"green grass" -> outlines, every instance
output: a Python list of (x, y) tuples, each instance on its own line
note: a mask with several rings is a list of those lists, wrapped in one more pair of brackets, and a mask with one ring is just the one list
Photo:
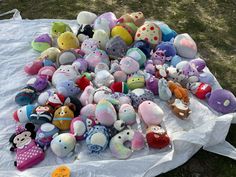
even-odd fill
[[(236, 0), (174, 0), (170, 1), (164, 0), (138, 0), (140, 1), (128, 0), (123, 1), (117, 0), (106, 0), (90, 1), (86, 0), (74, 1), (53, 0), (47, 1), (9, 0), (0, 2), (0, 13), (16, 8), (20, 11), (23, 18), (33, 19), (48, 18), (75, 19), (78, 13), (82, 10), (91, 11), (100, 14), (106, 11), (112, 11), (118, 16), (128, 12), (138, 11), (142, 11), (148, 19), (157, 19), (165, 22), (179, 33), (188, 32), (197, 43), (201, 56), (207, 61), (208, 66), (223, 87), (230, 90), (236, 95), (236, 7)], [(167, 177), (197, 177), (201, 176), (212, 177), (231, 177), (236, 176), (236, 164), (233, 160), (201, 150), (190, 160), (185, 165), (160, 176)], [(236, 147), (235, 125), (232, 125), (226, 139)], [(11, 16), (4, 16), (6, 18)]]

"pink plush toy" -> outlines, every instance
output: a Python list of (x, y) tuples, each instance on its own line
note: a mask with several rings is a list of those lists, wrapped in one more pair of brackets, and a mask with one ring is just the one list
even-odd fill
[(43, 67), (39, 70), (38, 75), (43, 77), (47, 77), (50, 82), (51, 80), (53, 75), (56, 70), (55, 67), (51, 66), (45, 66)]
[(131, 74), (137, 72), (139, 70), (139, 66), (140, 67), (138, 62), (132, 58), (127, 56), (125, 57), (123, 57), (120, 62), (120, 64), (121, 70), (127, 74)]
[(87, 104), (87, 105), (83, 107), (80, 111), (80, 116), (83, 117), (90, 118), (94, 120), (96, 120), (95, 116), (96, 104)]
[(35, 60), (35, 61), (28, 63), (25, 65), (24, 70), (27, 74), (32, 75), (33, 75), (37, 74), (39, 70), (43, 67), (43, 61), (41, 60)]
[(162, 109), (155, 103), (151, 101), (145, 101), (141, 103), (138, 108), (138, 113), (145, 124), (149, 126), (152, 125), (159, 125), (161, 123), (164, 116), (164, 113)]
[(85, 138), (85, 134), (87, 130), (86, 131), (86, 126), (82, 119), (83, 118), (77, 117), (73, 119), (70, 126), (70, 132), (72, 135), (73, 133), (77, 141), (78, 140), (83, 140)]
[(98, 41), (94, 40), (96, 39), (89, 38), (89, 39), (84, 40), (81, 46), (81, 50), (86, 54), (84, 55), (87, 55), (99, 48), (99, 45)]
[(82, 105), (84, 106), (93, 102), (93, 97), (95, 90), (92, 86), (87, 86), (81, 95), (79, 99)]

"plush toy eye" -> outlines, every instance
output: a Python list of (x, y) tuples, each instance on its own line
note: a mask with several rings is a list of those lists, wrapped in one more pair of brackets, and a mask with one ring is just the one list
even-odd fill
[(139, 78), (138, 80), (140, 80)]
[(115, 52), (115, 49), (113, 49), (113, 52)]
[(65, 111), (65, 115), (67, 112), (68, 111)]
[(71, 70), (66, 70), (69, 72)]
[(27, 134), (25, 134), (25, 137), (27, 137)]
[(98, 42), (101, 43), (101, 41)]
[(118, 136), (119, 139), (121, 139), (121, 136)]
[(19, 112), (22, 112), (22, 110), (19, 110)]
[(124, 110), (125, 113), (127, 110)]
[(58, 141), (61, 142), (61, 140)]
[(131, 133), (127, 132), (127, 136), (128, 135)]
[(17, 138), (17, 141), (19, 141), (19, 138)]
[(66, 145), (64, 148), (65, 149), (67, 149)]
[(55, 29), (54, 32), (57, 32)]
[(149, 101), (148, 104), (151, 104)]

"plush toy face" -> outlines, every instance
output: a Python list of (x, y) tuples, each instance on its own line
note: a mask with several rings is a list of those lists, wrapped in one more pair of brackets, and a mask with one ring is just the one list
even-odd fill
[(210, 107), (211, 107), (218, 112), (220, 112), (224, 114), (231, 113), (236, 111), (236, 99), (234, 95), (229, 91), (224, 89), (218, 89), (213, 91), (212, 91), (208, 99), (208, 103)]
[(164, 116), (164, 113), (162, 109), (155, 103), (151, 101), (145, 101), (141, 103), (138, 108), (138, 112), (142, 119), (144, 121), (146, 125), (159, 125), (161, 123)]
[(135, 89), (130, 93), (130, 97), (132, 101), (132, 105), (136, 108), (138, 108), (139, 105), (144, 101), (149, 100), (153, 100), (154, 96), (152, 92), (150, 90), (144, 89)]
[(71, 32), (66, 32), (62, 33), (59, 37), (58, 36), (57, 43), (60, 49), (64, 50), (75, 49), (79, 48), (79, 42), (76, 36)]
[(120, 120), (123, 120), (127, 125), (131, 125), (135, 123), (136, 121), (136, 113), (134, 109), (131, 105), (127, 104), (122, 104), (119, 110), (118, 116)]
[(21, 147), (29, 143), (30, 143), (31, 139), (31, 132), (29, 131), (25, 131), (21, 133), (17, 135), (16, 135), (13, 141), (13, 143), (14, 143), (16, 147)]
[(27, 83), (28, 86), (33, 86), (31, 87), (35, 88), (36, 91), (41, 92), (45, 89), (46, 89), (48, 85), (48, 81), (47, 77), (43, 76), (39, 76), (35, 78), (31, 78)]
[(172, 93), (168, 86), (168, 85), (167, 81), (163, 78), (159, 80), (158, 83), (158, 90), (160, 99), (165, 101), (169, 100), (172, 96)]
[(89, 25), (87, 25), (81, 24), (79, 28), (76, 36), (77, 36), (80, 42), (83, 42), (85, 39), (92, 38), (94, 33), (93, 31), (93, 27)]
[(172, 59), (172, 57), (176, 55), (176, 50), (173, 44), (174, 43), (168, 42), (162, 42), (156, 46), (156, 50), (159, 50), (164, 51), (165, 55), (166, 56), (168, 61)]
[(63, 133), (57, 136), (51, 141), (51, 145), (50, 146), (54, 154), (55, 154), (59, 157), (64, 157), (68, 155), (74, 150), (76, 144), (76, 140), (74, 136), (72, 134), (68, 133)]
[(36, 96), (36, 91), (33, 87), (29, 86), (28, 86), (24, 88), (19, 92), (17, 94), (15, 97), (15, 102), (20, 105), (23, 106), (29, 104), (30, 104), (35, 100)]
[(77, 59), (78, 55), (77, 53), (72, 50), (68, 50), (64, 51), (58, 55), (57, 60), (57, 66), (63, 65), (67, 65), (71, 64)]
[(61, 65), (54, 73), (52, 78), (52, 82), (54, 86), (55, 86), (61, 82), (68, 80), (70, 80), (74, 81), (76, 78), (78, 74), (78, 73), (75, 68), (76, 67), (74, 67), (70, 65)]
[(36, 50), (37, 51), (41, 52), (51, 47), (52, 43), (52, 41), (51, 37), (47, 34), (43, 34), (37, 37), (37, 38), (33, 40), (31, 44), (32, 48)]
[(183, 67), (182, 71), (185, 76), (189, 78), (190, 77), (195, 77), (191, 79), (194, 81), (198, 81), (199, 79), (199, 74), (195, 66), (195, 65), (188, 63)]
[(104, 86), (108, 87), (114, 82), (114, 78), (113, 75), (111, 75), (108, 71), (104, 70), (100, 70), (102, 71), (99, 71), (96, 75), (94, 82), (97, 86), (98, 87)]
[(180, 34), (175, 37), (174, 41), (174, 45), (177, 51), (178, 52), (176, 53), (182, 57), (191, 59), (195, 57), (197, 53), (197, 47), (195, 41), (186, 33), (182, 34)]
[(70, 26), (62, 22), (53, 22), (52, 25), (51, 29), (51, 33), (53, 37), (58, 37), (63, 33), (67, 31), (72, 31), (70, 27), (68, 27)]
[(106, 64), (109, 65), (110, 65), (109, 57), (108, 56), (105, 51), (97, 49), (86, 56), (85, 59), (88, 63), (89, 68), (91, 71), (95, 71), (94, 70), (97, 64), (101, 62)]
[(146, 136), (147, 142), (149, 147), (157, 149), (160, 149), (165, 147), (169, 145), (170, 141), (170, 140), (165, 130), (162, 128), (158, 126), (154, 126), (152, 125), (148, 127), (146, 131)]
[(55, 111), (53, 121), (52, 123), (58, 128), (61, 130), (69, 130), (71, 122), (74, 117), (74, 112), (67, 106), (62, 106), (60, 107)]
[(105, 100), (101, 100), (101, 102), (100, 100), (96, 106), (95, 115), (96, 119), (97, 117), (98, 123), (99, 121), (102, 125), (109, 126), (113, 125), (114, 123), (117, 119), (117, 115), (114, 107), (110, 102)]
[(182, 119), (185, 119), (186, 118), (190, 115), (191, 111), (188, 106), (189, 105), (187, 105), (180, 100), (179, 99), (175, 99), (174, 103), (171, 104), (172, 110), (174, 114), (178, 117)]
[(75, 135), (75, 136), (77, 140), (81, 140), (85, 138), (84, 134), (85, 134), (87, 130), (86, 129), (86, 125), (83, 121), (82, 118), (78, 117), (77, 117), (73, 119), (70, 126), (70, 133)]
[(86, 142), (88, 149), (91, 153), (99, 153), (107, 148), (109, 141), (109, 136), (107, 128), (104, 126), (97, 125), (93, 127), (92, 127), (88, 133), (86, 140)]
[(135, 13), (131, 13), (130, 15), (134, 22), (136, 26), (140, 26), (144, 24), (145, 20), (144, 15), (142, 12), (133, 12)]
[(123, 57), (125, 56), (128, 46), (126, 44), (119, 36), (116, 36), (112, 38), (107, 42), (106, 47), (106, 51), (109, 56), (110, 57), (114, 59), (118, 59), (118, 60)]
[(86, 54), (84, 55), (87, 55), (99, 48), (99, 44), (98, 41), (97, 41), (94, 39), (90, 39), (92, 38), (84, 40), (81, 46), (81, 50)]
[(93, 39), (94, 39), (98, 42), (99, 46), (100, 49), (105, 50), (106, 46), (106, 42), (107, 43), (109, 39), (109, 35), (103, 30), (102, 29), (98, 29), (97, 31), (96, 29), (93, 35)]
[(52, 116), (53, 110), (51, 106), (46, 105), (44, 106), (37, 106), (33, 112), (30, 116), (30, 121), (34, 123), (35, 124), (40, 124), (40, 125), (47, 122), (51, 122), (52, 118)]
[(165, 63), (166, 59), (165, 52), (161, 50), (158, 49), (152, 54), (151, 59), (155, 65), (163, 65)]
[(24, 106), (15, 111), (13, 115), (14, 120), (17, 122), (25, 123), (25, 122), (29, 121), (30, 116), (35, 108), (35, 106), (33, 105), (27, 105), (25, 106)]
[(57, 84), (56, 88), (58, 92), (59, 93), (65, 96), (66, 97), (70, 96), (74, 96), (78, 94), (80, 91), (80, 89), (76, 86), (78, 85), (75, 85), (74, 81), (73, 81), (67, 80), (69, 81), (65, 81), (58, 83), (60, 84)]
[(139, 63), (130, 57), (126, 56), (122, 58), (120, 62), (120, 66), (122, 71), (123, 71), (127, 74), (131, 74), (137, 72), (139, 69)]
[(145, 80), (143, 76), (135, 75), (130, 77), (129, 77), (127, 81), (128, 86), (130, 90), (133, 90), (137, 88), (143, 88), (145, 83)]

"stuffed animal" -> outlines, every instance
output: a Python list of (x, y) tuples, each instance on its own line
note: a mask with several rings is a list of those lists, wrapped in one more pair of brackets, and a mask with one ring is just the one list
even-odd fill
[(227, 90), (223, 89), (217, 89), (211, 92), (211, 93), (206, 95), (208, 99), (208, 103), (210, 107), (214, 109), (216, 111), (224, 114), (231, 113), (232, 113), (236, 111), (236, 98), (233, 94), (233, 93)]
[(173, 103), (170, 104), (172, 111), (175, 115), (181, 119), (185, 119), (190, 115), (192, 111), (190, 110), (188, 105), (184, 103), (180, 100), (179, 99), (175, 99)]
[(72, 63), (72, 67), (73, 65), (79, 73), (83, 73), (87, 71), (88, 65), (87, 61), (82, 58), (78, 58)]
[[(130, 130), (124, 130), (113, 137), (111, 138), (110, 142), (109, 147), (111, 151), (112, 155), (118, 159), (126, 159), (130, 157), (132, 155), (133, 151), (135, 151), (143, 149), (145, 146), (145, 140), (143, 136), (140, 132), (129, 129)], [(131, 146), (129, 149), (125, 144), (126, 142), (130, 142)]]
[(26, 64), (24, 67), (24, 71), (28, 74), (30, 75), (34, 75), (37, 74), (39, 70), (43, 67), (43, 62), (40, 60), (35, 60), (31, 62)]
[(195, 42), (191, 37), (189, 34), (185, 33), (184, 34), (180, 34), (175, 37), (174, 41), (174, 45), (176, 49), (178, 55), (184, 58), (191, 59), (192, 59), (196, 56), (197, 52), (197, 47)]
[(82, 105), (84, 106), (88, 104), (93, 103), (93, 96), (95, 92), (95, 88), (94, 90), (93, 86), (90, 85), (86, 87), (82, 93), (79, 99)]
[(206, 66), (206, 62), (202, 59), (201, 58), (197, 58), (192, 60), (189, 62), (191, 65), (194, 65), (198, 72), (203, 72), (203, 70)]
[(52, 120), (54, 111), (52, 107), (48, 105), (43, 106), (39, 105), (41, 106), (37, 106), (34, 110), (30, 116), (30, 119), (29, 119), (32, 123), (42, 125), (40, 124), (51, 122)]
[(37, 92), (41, 92), (47, 88), (48, 84), (48, 80), (46, 76), (38, 75), (40, 76), (35, 77), (37, 78), (32, 78), (27, 82), (27, 86), (30, 86), (34, 88)]
[(127, 78), (127, 74), (123, 71), (115, 71), (113, 74), (115, 81), (116, 82), (126, 82)]
[(51, 37), (47, 34), (43, 34), (39, 36), (31, 42), (31, 45), (33, 49), (37, 51), (42, 52), (51, 47), (52, 47), (52, 41)]
[(22, 171), (35, 165), (39, 163), (43, 160), (45, 155), (42, 149), (36, 145), (35, 140), (34, 141), (36, 134), (34, 130), (35, 128), (34, 124), (28, 123), (24, 127), (21, 125), (16, 128), (16, 133), (15, 133), (10, 137), (9, 141), (12, 145), (13, 146), (9, 149), (12, 151), (16, 152), (16, 160), (14, 163), (18, 170)]
[(177, 83), (175, 83), (172, 81), (168, 81), (168, 86), (171, 91), (175, 96), (177, 98), (184, 101), (185, 103), (189, 103), (189, 101), (188, 90), (183, 88), (182, 86)]
[(109, 40), (109, 36), (105, 31), (101, 29), (96, 29), (98, 30), (95, 30), (93, 35), (92, 38), (96, 40), (98, 42), (99, 46), (100, 49), (105, 50), (106, 46), (106, 44)]
[(57, 156), (62, 158), (68, 156), (72, 155), (74, 150), (76, 146), (76, 139), (73, 134), (67, 133), (63, 133), (58, 135), (57, 134), (53, 136), (53, 140), (51, 142), (50, 146), (53, 153)]
[(87, 104), (87, 105), (83, 107), (80, 111), (80, 116), (83, 117), (92, 119), (96, 121), (97, 121), (95, 114), (96, 108), (96, 104)]
[(61, 65), (69, 65), (73, 63), (79, 56), (74, 50), (65, 50), (61, 52), (58, 56), (56, 62), (58, 67)]
[(151, 90), (154, 95), (158, 95), (158, 84), (159, 80), (155, 77), (154, 76), (150, 76), (146, 81), (146, 89)]
[(168, 73), (166, 69), (166, 65), (156, 65), (156, 71), (155, 76), (159, 79), (163, 78), (167, 78), (168, 77)]
[(79, 44), (80, 45), (78, 40), (76, 36), (71, 32), (68, 31), (63, 33), (58, 37), (57, 41), (58, 47), (62, 50), (76, 49), (79, 48)]
[(207, 84), (200, 82), (193, 82), (195, 83), (190, 83), (187, 88), (198, 98), (201, 99), (205, 99), (207, 94), (211, 93), (212, 89), (212, 87), (208, 84)]
[(104, 99), (100, 101), (99, 101), (97, 105), (96, 104), (95, 116), (99, 123), (103, 124), (101, 125), (110, 126), (114, 124), (114, 123), (117, 119), (117, 114), (115, 109), (113, 105), (108, 101)]
[(124, 121), (127, 125), (131, 125), (135, 123), (136, 121), (136, 113), (132, 105), (128, 104), (122, 104), (119, 110), (118, 115), (119, 120), (120, 120)]
[(108, 56), (105, 51), (98, 49), (96, 49), (96, 50), (87, 55), (86, 55), (84, 59), (87, 61), (88, 65), (90, 71), (94, 71), (95, 68), (98, 63), (102, 62), (108, 65), (110, 65), (110, 61)]
[(152, 60), (148, 60), (146, 63), (144, 72), (145, 71), (147, 73), (152, 74), (150, 75), (155, 75), (156, 71), (156, 68)]
[(68, 106), (73, 110), (75, 117), (79, 115), (80, 113), (80, 111), (82, 108), (83, 107), (82, 104), (78, 98), (72, 96), (68, 96), (70, 97), (66, 98), (65, 106), (66, 105)]
[(66, 177), (70, 177), (71, 175), (70, 169), (66, 166), (64, 165), (62, 165), (58, 167), (52, 172), (51, 177), (62, 177), (60, 176)]
[(131, 34), (130, 34), (128, 30), (123, 27), (119, 25), (116, 25), (116, 26), (112, 28), (111, 33), (111, 37), (119, 36), (128, 46), (132, 44), (133, 42), (133, 38)]
[(87, 24), (81, 24), (79, 27), (79, 28), (76, 35), (79, 40), (80, 43), (81, 41), (81, 43), (85, 40), (93, 37), (94, 31), (93, 32), (93, 27), (91, 25)]
[(104, 70), (100, 71), (96, 74), (94, 81), (95, 85), (98, 87), (104, 86), (108, 87), (112, 84), (114, 83), (114, 79), (113, 75), (111, 75), (108, 71)]
[(187, 64), (183, 66), (182, 71), (182, 72), (185, 76), (186, 77), (187, 77), (189, 82), (195, 82), (199, 81), (199, 73), (194, 64), (188, 63)]
[(57, 84), (61, 83), (61, 82), (70, 80), (75, 81), (78, 76), (79, 78), (79, 74), (75, 67), (71, 65), (62, 65), (53, 73), (52, 80), (52, 84), (55, 86), (57, 86)]
[(204, 73), (200, 73), (199, 76), (199, 82), (205, 83), (211, 85), (213, 85), (215, 78), (213, 74), (209, 72), (202, 72)]
[(53, 62), (55, 62), (57, 57), (60, 52), (61, 51), (57, 48), (55, 47), (51, 47), (47, 49), (41, 53), (40, 58), (44, 58), (42, 59), (46, 58), (52, 61)]
[(61, 130), (69, 130), (70, 128), (70, 126), (71, 122), (74, 117), (74, 113), (72, 109), (73, 107), (70, 108), (69, 106), (62, 106), (60, 107), (55, 111), (54, 116), (52, 123), (58, 128)]
[(130, 16), (133, 20), (136, 26), (142, 26), (144, 24), (145, 20), (144, 14), (141, 12), (134, 12), (130, 14)]
[(132, 74), (138, 71), (140, 67), (139, 63), (135, 60), (132, 58), (128, 56), (126, 56), (122, 58), (120, 62), (120, 66), (121, 70), (127, 74)]
[(57, 127), (50, 123), (46, 123), (42, 124), (39, 128), (36, 133), (36, 137), (35, 139), (36, 143), (40, 145), (40, 147), (44, 149), (45, 150), (49, 147), (54, 135), (58, 133), (59, 133), (59, 129)]
[(81, 46), (81, 50), (85, 53), (85, 56), (91, 53), (100, 47), (99, 46), (98, 40), (97, 42), (95, 39), (89, 38), (89, 39), (84, 40)]
[(180, 56), (176, 55), (174, 56), (173, 56), (170, 62), (170, 66), (176, 67), (176, 65), (182, 61), (182, 58)]
[(51, 28), (51, 34), (53, 38), (54, 36), (54, 38), (58, 37), (63, 33), (67, 31), (70, 32), (72, 32), (72, 30), (69, 25), (62, 22), (53, 22)]
[(86, 141), (87, 147), (90, 153), (99, 153), (103, 151), (107, 148), (109, 141), (110, 137), (108, 131), (108, 130), (105, 126), (99, 125), (97, 125), (93, 127), (87, 133)]
[(81, 78), (76, 79), (75, 84), (76, 82), (76, 84), (81, 90), (85, 90), (86, 87), (90, 85), (90, 81), (86, 76), (82, 76)]
[(150, 148), (159, 149), (161, 149), (167, 147), (170, 143), (170, 139), (165, 130), (159, 126), (155, 125), (152, 125), (148, 127), (146, 131), (146, 137), (148, 145)]
[(172, 96), (172, 93), (168, 86), (168, 82), (163, 78), (159, 80), (158, 83), (158, 90), (159, 96), (161, 100), (166, 101), (170, 100)]
[(164, 115), (164, 113), (162, 109), (155, 103), (149, 100), (148, 100), (141, 103), (138, 108), (138, 114), (139, 114), (141, 119), (143, 120), (145, 124), (149, 126), (152, 125), (158, 125), (162, 122)]
[(117, 59), (120, 60), (120, 58), (124, 57), (128, 48), (128, 47), (124, 41), (118, 36), (114, 36), (116, 37), (113, 37), (107, 42), (106, 47), (106, 51), (109, 57), (113, 59)]
[(121, 16), (117, 21), (117, 23), (134, 23), (134, 21), (132, 17), (131, 18), (130, 14), (125, 14)]
[(110, 65), (110, 69), (109, 72), (113, 74), (113, 73), (117, 71), (121, 71), (121, 68), (118, 60), (112, 60)]
[(50, 105), (51, 106), (55, 109), (56, 109), (61, 106), (65, 104), (65, 103), (69, 103), (69, 99), (67, 98), (63, 95), (56, 92), (51, 94), (50, 95), (46, 103), (46, 105)]
[(151, 47), (149, 43), (147, 41), (143, 40), (138, 40), (134, 42), (133, 47), (134, 48), (139, 48), (146, 56), (146, 58), (150, 58)]
[(106, 33), (109, 38), (110, 34), (110, 30), (109, 23), (106, 19), (103, 18), (99, 18), (101, 19), (97, 19), (96, 22), (95, 24), (94, 22), (94, 28), (95, 32), (97, 30), (102, 30)]
[(111, 29), (116, 25), (117, 19), (114, 13), (110, 12), (105, 12), (107, 13), (104, 13), (97, 17), (94, 23), (95, 26), (96, 24), (99, 20), (103, 19), (107, 21), (109, 25), (110, 30)]
[(85, 24), (89, 24), (89, 25), (93, 24), (95, 20), (97, 17), (97, 15), (91, 12), (85, 11), (81, 11), (77, 16), (77, 21), (79, 25)]
[(30, 116), (35, 108), (35, 106), (30, 104), (27, 105), (22, 107), (17, 110), (13, 113), (13, 117), (16, 122), (24, 123), (29, 122)]
[(82, 140), (86, 138), (85, 135), (85, 134), (87, 130), (86, 131), (86, 126), (82, 119), (83, 118), (77, 117), (75, 117), (72, 121), (70, 125), (70, 133), (74, 135), (77, 141), (78, 140)]
[(158, 65), (163, 65), (167, 60), (165, 54), (165, 52), (161, 50), (157, 49), (154, 53), (153, 51), (153, 54), (152, 54), (150, 59), (153, 61), (153, 64)]
[(140, 67), (143, 67), (145, 62), (146, 62), (146, 56), (143, 52), (143, 51), (138, 48), (131, 48), (127, 51), (126, 56), (128, 56), (132, 58), (138, 62)]
[(127, 94), (129, 90), (128, 85), (124, 82), (114, 82), (113, 85), (112, 83), (110, 87), (113, 92), (119, 92)]
[(110, 97), (119, 101), (119, 104), (120, 106), (124, 104), (130, 104), (131, 106), (132, 102), (132, 101), (129, 94), (119, 93), (120, 92), (116, 92), (112, 94), (111, 93)]
[(51, 80), (53, 75), (56, 70), (57, 69), (53, 66), (45, 66), (41, 68), (38, 72), (38, 76), (40, 76), (44, 78), (47, 78), (50, 82)]
[(75, 95), (79, 94), (80, 90), (79, 86), (78, 88), (74, 81), (68, 80), (67, 81), (59, 82), (61, 83), (57, 84), (56, 88), (58, 93), (59, 93), (65, 96), (65, 97), (72, 96), (77, 96)]
[(139, 105), (144, 101), (148, 100), (152, 100), (154, 99), (154, 95), (151, 91), (146, 89), (142, 89), (138, 88), (138, 89), (131, 90), (133, 91), (129, 94), (132, 101), (132, 104), (134, 108), (138, 108)]
[(143, 88), (145, 85), (145, 81), (144, 76), (135, 74), (135, 75), (129, 77), (127, 81), (128, 87), (131, 91), (132, 90), (139, 88)]
[(50, 89), (45, 91), (41, 93), (40, 94), (38, 98), (38, 101), (39, 105), (45, 105), (49, 98), (49, 97), (55, 93), (56, 93), (56, 89), (52, 88)]
[(150, 45), (154, 48), (161, 40), (161, 31), (159, 27), (155, 24), (151, 22), (147, 22), (149, 23), (146, 23), (138, 28), (138, 29), (135, 36), (135, 41), (140, 40), (144, 40), (148, 42), (149, 42)]
[(161, 43), (157, 45), (155, 49), (158, 50), (164, 51), (165, 57), (166, 55), (166, 60), (169, 61), (176, 55), (176, 51), (175, 47), (172, 42), (161, 42)]
[(168, 26), (168, 25), (164, 23), (161, 23), (157, 25), (160, 27), (162, 34), (162, 41), (167, 42), (165, 41), (170, 41), (171, 39), (176, 37), (177, 33)]
[(94, 71), (96, 75), (99, 71), (100, 71), (104, 70), (109, 71), (109, 66), (105, 63), (98, 63), (95, 68)]
[(17, 93), (15, 97), (15, 101), (18, 105), (22, 106), (33, 103), (34, 100), (36, 99), (37, 93), (35, 89), (36, 88), (30, 87), (32, 86), (28, 86), (26, 87), (25, 87)]

